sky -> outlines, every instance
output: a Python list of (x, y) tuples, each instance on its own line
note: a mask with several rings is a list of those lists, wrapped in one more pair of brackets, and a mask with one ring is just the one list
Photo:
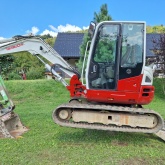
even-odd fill
[(147, 25), (153, 26), (156, 25), (165, 25), (165, 0), (0, 0), (0, 39), (10, 38), (16, 35), (26, 35), (32, 33), (35, 35), (40, 35), (49, 34), (53, 36), (56, 36), (58, 32), (75, 31), (81, 30), (87, 28), (91, 20), (93, 20), (94, 12), (98, 13), (102, 4), (107, 4), (109, 13), (114, 21), (146, 21)]

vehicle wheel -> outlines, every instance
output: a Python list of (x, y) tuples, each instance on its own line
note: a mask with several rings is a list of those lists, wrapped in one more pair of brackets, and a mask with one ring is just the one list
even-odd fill
[(71, 117), (71, 110), (69, 109), (65, 110), (60, 110), (59, 113), (59, 118), (63, 120), (69, 120)]

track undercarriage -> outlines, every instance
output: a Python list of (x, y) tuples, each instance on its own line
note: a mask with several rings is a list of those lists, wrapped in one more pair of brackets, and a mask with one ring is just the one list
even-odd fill
[(135, 132), (150, 133), (154, 133), (158, 136), (164, 140), (165, 140), (165, 132), (164, 121), (160, 115), (154, 111), (152, 110), (140, 108), (133, 108), (125, 106), (115, 106), (105, 105), (81, 103), (76, 102), (72, 103), (73, 102), (65, 104), (64, 104), (58, 107), (54, 111), (52, 115), (53, 117), (54, 122), (62, 126), (91, 129), (102, 130), (116, 131), (127, 132)]

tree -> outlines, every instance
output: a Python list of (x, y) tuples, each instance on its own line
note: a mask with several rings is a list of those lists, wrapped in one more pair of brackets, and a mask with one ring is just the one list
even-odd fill
[(83, 39), (83, 41), (80, 47), (80, 53), (81, 55), (79, 60), (77, 64), (75, 65), (79, 68), (78, 69), (80, 73), (82, 71), (82, 67), (84, 59), (86, 48), (87, 43), (90, 39), (90, 36), (89, 38), (88, 33), (85, 33)]
[[(27, 79), (31, 79), (31, 77), (29, 75), (32, 75), (32, 80), (33, 78), (34, 80), (34, 75), (36, 75), (36, 78), (41, 78), (44, 76), (38, 76), (39, 75), (43, 74), (44, 70), (44, 66), (36, 57), (32, 55), (28, 52), (21, 52), (17, 53), (14, 53), (13, 55), (15, 60), (14, 61), (15, 67), (13, 72), (20, 75), (23, 73), (26, 73), (28, 76)], [(33, 75), (31, 74), (33, 71)], [(38, 75), (37, 75), (37, 72), (38, 72)]]
[(38, 35), (39, 37), (43, 39), (46, 43), (53, 47), (56, 37), (53, 37), (49, 34), (44, 35), (40, 36), (42, 35)]
[[(107, 4), (103, 4), (100, 9), (100, 12), (96, 13), (97, 12), (94, 12), (94, 16), (93, 21), (96, 23), (98, 23), (102, 21), (108, 21), (112, 20), (112, 18), (108, 13), (108, 9)], [(79, 60), (77, 64), (76, 64), (78, 68), (79, 72), (80, 71), (82, 70), (82, 66), (85, 54), (86, 46), (88, 41), (90, 41), (90, 36), (89, 38), (88, 33), (85, 33), (84, 36), (83, 41), (80, 47), (80, 53), (81, 55)]]
[(51, 46), (52, 47), (53, 47), (56, 39), (55, 37), (53, 38), (49, 38), (45, 39), (45, 42)]
[[(12, 53), (14, 54), (0, 56), (0, 69), (1, 73), (0, 73), (4, 79), (22, 79), (22, 74), (25, 73), (29, 75), (30, 75), (32, 75), (27, 72), (34, 72), (36, 76), (38, 71), (40, 71), (41, 72), (37, 75), (41, 75), (41, 73), (44, 75), (43, 73), (45, 69), (44, 70), (44, 65), (34, 56), (33, 56), (28, 52), (21, 52), (17, 53)], [(40, 76), (41, 79), (44, 76)], [(28, 76), (28, 77), (29, 78), (31, 76)], [(38, 78), (39, 76), (35, 77)], [(31, 69), (32, 68), (34, 69)]]
[(98, 23), (102, 21), (109, 21), (113, 19), (111, 17), (108, 13), (108, 8), (107, 4), (103, 4), (100, 9), (100, 12), (98, 13), (94, 12), (94, 20), (93, 18), (94, 22)]
[(53, 38), (50, 34), (47, 34), (43, 35), (38, 35), (38, 37), (42, 38), (44, 40), (49, 38)]
[(165, 26), (161, 25), (157, 26), (147, 26), (146, 29), (147, 33), (165, 33)]
[(165, 95), (165, 76), (164, 78), (165, 74), (165, 33), (161, 34), (160, 33), (160, 37), (156, 39), (155, 37), (153, 40), (154, 51), (157, 57), (156, 56), (156, 61), (157, 67), (160, 71), (162, 75), (162, 87)]
[(15, 68), (14, 63), (14, 57), (11, 55), (2, 55), (4, 56), (0, 56), (0, 75), (1, 73), (3, 78), (8, 78), (6, 77), (8, 73), (9, 72), (11, 71)]

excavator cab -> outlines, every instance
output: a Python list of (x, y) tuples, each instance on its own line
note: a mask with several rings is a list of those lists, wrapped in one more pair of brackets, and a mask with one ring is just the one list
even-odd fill
[[(148, 91), (152, 91), (152, 77), (146, 77), (144, 72), (145, 68), (145, 42), (146, 38), (145, 33), (145, 22), (122, 22), (110, 21), (106, 22), (106, 21), (98, 24), (94, 29), (93, 25), (89, 33), (94, 32), (90, 48), (88, 60), (87, 64), (86, 75), (87, 98), (91, 101), (97, 101), (111, 103), (136, 104), (148, 104), (152, 100), (153, 96), (152, 92), (145, 95), (146, 97), (142, 99), (140, 97), (144, 94), (140, 92), (143, 91), (142, 86), (143, 84)], [(142, 80), (144, 82), (142, 85)], [(104, 98), (107, 97), (107, 99)]]
[(144, 37), (144, 29), (145, 27), (143, 23), (117, 23), (113, 22), (113, 23), (108, 22), (108, 23), (105, 22), (97, 28), (97, 32), (95, 36), (93, 46), (92, 44), (93, 49), (91, 53), (90, 62), (88, 70), (88, 87), (91, 89), (95, 89), (116, 90), (118, 87), (118, 81), (124, 79), (133, 77), (141, 75), (143, 64), (143, 59), (144, 41), (143, 43)]
[(2, 77), (0, 75), (0, 138), (11, 138), (20, 136), (22, 134), (27, 131), (27, 128), (23, 126), (23, 125), (20, 120), (19, 116), (13, 112), (15, 106), (14, 105), (12, 101), (9, 96), (3, 81)]

